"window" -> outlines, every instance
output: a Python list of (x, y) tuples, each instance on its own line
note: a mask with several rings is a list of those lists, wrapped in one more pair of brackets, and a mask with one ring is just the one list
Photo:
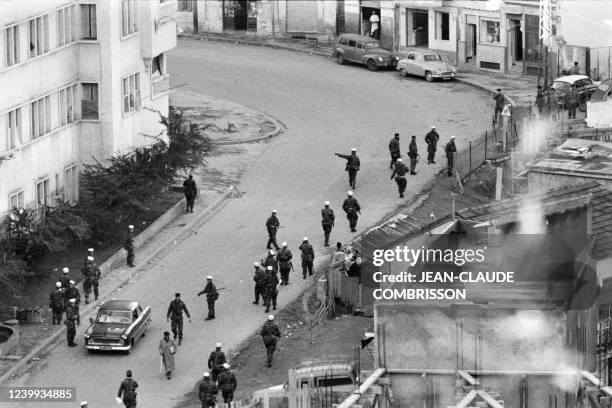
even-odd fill
[(66, 168), (65, 173), (64, 199), (67, 203), (74, 204), (78, 201), (78, 171), (76, 164)]
[(122, 79), (122, 86), (123, 108), (124, 113), (127, 113), (141, 109), (140, 108), (140, 97), (139, 76), (139, 72), (129, 76)]
[(126, 36), (138, 31), (137, 21), (136, 2), (135, 0), (122, 0), (122, 36)]
[(436, 12), (435, 16), (436, 20), (436, 28), (435, 35), (436, 39), (445, 40), (449, 40), (449, 13), (441, 12)]
[(355, 47), (356, 45), (356, 41), (354, 40), (349, 40), (348, 43), (348, 47)]
[(36, 18), (29, 21), (29, 36), (30, 52), (29, 54), (31, 58), (40, 55), (49, 51), (49, 34), (48, 15)]
[(152, 76), (156, 76), (165, 75), (166, 72), (165, 67), (165, 55), (162, 53), (155, 57), (152, 61)]
[(7, 113), (7, 146), (9, 150), (16, 148), (21, 142), (21, 131), (22, 127), (21, 122), (22, 122), (21, 115), (21, 108), (18, 108)]
[(31, 103), (31, 131), (32, 139), (35, 139), (51, 131), (51, 113), (50, 111), (51, 107), (50, 96), (46, 96)]
[(178, 11), (193, 11), (193, 1), (191, 0), (179, 0), (178, 5)]
[(341, 39), (337, 42), (341, 45), (347, 45), (347, 39), (343, 37), (344, 38), (339, 38)]
[(416, 60), (416, 54), (409, 54), (408, 57), (409, 60)]
[(358, 43), (357, 48), (361, 50), (365, 50), (366, 48), (365, 44), (361, 43)]
[(98, 84), (94, 83), (83, 83), (82, 86), (81, 113), (81, 117), (84, 119), (98, 119)]
[(74, 107), (74, 102), (76, 98), (76, 84), (62, 89), (58, 93), (59, 122), (60, 127), (72, 122), (77, 118)]
[(39, 219), (43, 217), (46, 210), (49, 205), (49, 179), (45, 179), (36, 183), (36, 207), (38, 214)]
[(97, 40), (97, 27), (96, 4), (81, 4), (81, 39), (93, 40)]
[(25, 205), (24, 200), (24, 194), (23, 190), (19, 190), (19, 191), (9, 195), (9, 207), (10, 209), (17, 208), (24, 208)]
[(19, 28), (16, 24), (15, 26), (9, 27), (5, 29), (5, 63), (7, 67), (16, 64), (20, 62), (19, 51)]
[(67, 7), (57, 11), (57, 43), (58, 47), (68, 44), (72, 42), (72, 18), (71, 7)]
[(481, 20), (481, 31), (480, 42), (487, 44), (500, 44), (500, 21), (495, 21)]

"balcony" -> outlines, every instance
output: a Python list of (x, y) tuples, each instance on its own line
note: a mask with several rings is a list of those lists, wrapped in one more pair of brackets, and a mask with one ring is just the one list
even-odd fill
[(169, 75), (163, 75), (165, 76), (161, 76), (154, 78), (153, 77), (152, 86), (152, 96), (155, 96), (168, 91), (169, 89)]

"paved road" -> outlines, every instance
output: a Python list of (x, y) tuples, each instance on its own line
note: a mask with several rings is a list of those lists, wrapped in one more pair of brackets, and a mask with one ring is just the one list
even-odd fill
[[(353, 237), (340, 207), (348, 189), (343, 160), (334, 157), (333, 152), (348, 153), (351, 146), (357, 147), (362, 163), (355, 194), (362, 204), (362, 216), (357, 227), (361, 230), (375, 223), (400, 204), (395, 184), (389, 180), (387, 143), (396, 129), (402, 133), (402, 153), (407, 150), (409, 135), (417, 133), (421, 155), (425, 157), (424, 135), (432, 124), (436, 124), (442, 136), (442, 146), (455, 133), (459, 148), (465, 145), (465, 137), (481, 132), (490, 117), (488, 96), (459, 83), (430, 83), (414, 78), (404, 79), (394, 72), (370, 72), (359, 66), (340, 66), (330, 59), (264, 48), (194, 41), (179, 41), (179, 47), (168, 54), (168, 68), (174, 85), (187, 82), (186, 89), (234, 101), (273, 115), (287, 125), (287, 131), (269, 143), (243, 177), (239, 190), (245, 193), (241, 198), (232, 200), (199, 230), (118, 294), (117, 298), (134, 298), (152, 306), (154, 322), (148, 334), (129, 355), (88, 355), (82, 348), (68, 349), (63, 341), (33, 370), (14, 383), (22, 385), (77, 385), (79, 399), (88, 399), (92, 408), (112, 406), (114, 395), (126, 369), (131, 368), (140, 384), (138, 406), (169, 407), (199, 379), (215, 342), (222, 341), (226, 349), (235, 346), (263, 323), (266, 317), (261, 307), (252, 306), (251, 264), (262, 256), (266, 239), (264, 223), (272, 208), (278, 208), (281, 225), (278, 242), (287, 240), (295, 255), (303, 235), (310, 236), (320, 260), (324, 255), (319, 214), (324, 201), (329, 199), (338, 216), (332, 240), (345, 242)], [(185, 341), (178, 351), (175, 375), (170, 382), (160, 375), (157, 347), (162, 332), (168, 328), (163, 315), (175, 291), (181, 291), (195, 321), (185, 324)], [(204, 323), (205, 301), (195, 296), (209, 273), (215, 276), (217, 285), (228, 288), (217, 303), (217, 320)], [(429, 182), (445, 161), (438, 152), (439, 165), (420, 167), (418, 176), (409, 178), (408, 192), (413, 194)], [(286, 305), (310, 283), (293, 274), (290, 286), (281, 288), (280, 305)], [(82, 344), (82, 334), (79, 330), (77, 340)], [(36, 405), (16, 404), (20, 407)]]

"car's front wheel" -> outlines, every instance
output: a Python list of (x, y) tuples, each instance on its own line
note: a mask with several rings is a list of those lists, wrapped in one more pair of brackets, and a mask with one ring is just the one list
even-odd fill
[(426, 71), (425, 74), (425, 78), (428, 82), (432, 82), (434, 78), (433, 77), (432, 73), (430, 71)]
[(338, 53), (336, 57), (338, 64), (343, 65), (345, 64), (345, 62), (344, 58), (342, 54)]
[(400, 76), (405, 77), (407, 77), (408, 73), (407, 73), (406, 69), (402, 68), (399, 70)]
[(371, 59), (367, 61), (367, 69), (371, 71), (376, 71), (378, 67), (377, 66), (376, 62), (372, 59)]

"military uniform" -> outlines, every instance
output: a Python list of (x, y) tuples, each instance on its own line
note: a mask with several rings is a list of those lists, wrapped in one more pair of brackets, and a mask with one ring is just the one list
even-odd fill
[(389, 150), (391, 158), (390, 167), (390, 169), (393, 169), (396, 163), (396, 161), (401, 155), (399, 134), (396, 134), (391, 140), (389, 143)]
[(261, 295), (263, 300), (263, 293), (265, 289), (264, 280), (265, 271), (258, 266), (255, 270), (254, 274), (253, 279), (255, 283), (254, 293), (255, 297), (253, 304), (259, 304), (259, 299)]
[(313, 276), (313, 263), (315, 255), (314, 250), (307, 240), (304, 240), (299, 248), (301, 251), (302, 268), (303, 274), (303, 279), (306, 279), (306, 274)]
[(267, 366), (271, 368), (273, 358), (273, 354), (276, 348), (277, 341), (281, 336), (280, 331), (277, 325), (272, 321), (268, 320), (263, 326), (260, 332), (263, 341), (266, 348), (267, 354)]
[(215, 383), (210, 380), (210, 377), (204, 377), (204, 380), (199, 384), (198, 389), (198, 395), (201, 403), (202, 408), (207, 408), (214, 407), (216, 404), (217, 387), (216, 387)]
[(71, 279), (70, 278), (67, 274), (63, 274), (59, 279), (61, 286), (64, 291), (69, 288), (69, 283)]
[(50, 301), (49, 306), (52, 311), (52, 323), (59, 325), (61, 324), (62, 316), (64, 310), (65, 304), (65, 299), (63, 291), (61, 288), (57, 288), (56, 291), (52, 292), (50, 296)]
[(75, 322), (78, 316), (78, 313), (73, 306), (69, 305), (65, 309), (66, 314), (66, 318), (65, 323), (67, 327), (67, 340), (68, 346), (76, 346), (76, 342), (75, 344), (74, 341), (76, 334), (76, 329)]
[(133, 231), (129, 230), (126, 239), (124, 243), (124, 248), (127, 252), (127, 265), (131, 267), (135, 267), (134, 266), (135, 253)]
[(80, 314), (79, 310), (80, 300), (80, 293), (78, 289), (74, 286), (72, 286), (65, 290), (65, 304), (69, 305), (69, 299), (76, 299), (75, 303), (73, 307), (75, 314), (75, 319), (78, 325), (80, 325)]
[(206, 288), (197, 294), (199, 295), (206, 294), (208, 310), (208, 317), (204, 320), (210, 320), (215, 318), (215, 311), (214, 302), (218, 299), (219, 295), (216, 288), (212, 281), (207, 282)]
[(263, 298), (264, 300), (264, 305), (266, 308), (265, 312), (268, 313), (271, 305), (275, 311), (277, 307), (277, 302), (278, 288), (279, 280), (275, 272), (273, 271), (266, 271), (264, 278), (264, 282), (265, 286)]
[(292, 265), (291, 261), (293, 257), (291, 251), (287, 247), (283, 247), (277, 252), (276, 260), (278, 264), (281, 280), (281, 285), (285, 285), (289, 284), (289, 275)]
[(578, 97), (575, 86), (570, 86), (570, 89), (567, 91), (566, 96), (567, 105), (568, 111), (568, 119), (575, 119), (576, 117), (576, 111), (578, 103)]
[(418, 154), (418, 150), (415, 138), (413, 137), (410, 143), (408, 155), (410, 159), (410, 174), (412, 175), (416, 175), (416, 167), (418, 160), (419, 156)]
[(353, 154), (347, 155), (336, 153), (337, 156), (343, 158), (347, 160), (345, 171), (347, 171), (349, 175), (349, 184), (354, 190), (356, 187), (356, 177), (357, 173), (360, 169), (360, 160), (356, 153), (352, 152)]
[(274, 273), (278, 273), (278, 263), (275, 257), (270, 253), (269, 253), (265, 260), (262, 263), (263, 267), (267, 269), (268, 266), (272, 266)]
[(233, 394), (237, 386), (237, 382), (234, 373), (226, 369), (218, 375), (218, 386), (221, 391), (223, 399), (225, 404), (230, 404), (233, 399)]
[(197, 195), (197, 189), (196, 184), (191, 175), (190, 177), (184, 181), (183, 186), (184, 194), (186, 198), (186, 202), (187, 206), (186, 211), (189, 212), (193, 212), (194, 203)]
[(208, 361), (208, 367), (211, 371), (211, 378), (213, 382), (216, 382), (218, 376), (222, 369), (222, 365), (226, 363), (226, 357), (223, 351), (221, 351), (220, 347), (217, 347), (216, 350), (211, 352)]
[(351, 232), (356, 232), (356, 226), (360, 212), (360, 206), (358, 201), (353, 197), (351, 196), (344, 200), (342, 207), (346, 214), (349, 221)]
[(101, 274), (99, 267), (96, 265), (95, 261), (88, 261), (82, 271), (84, 278), (85, 278), (83, 283), (84, 287), (85, 299), (85, 303), (89, 303), (89, 295), (93, 289), (95, 300), (97, 300), (99, 296), (98, 285), (99, 287), (99, 281)]
[(138, 388), (138, 383), (130, 377), (126, 377), (121, 383), (117, 396), (118, 398), (122, 398), (124, 404), (126, 408), (136, 408), (137, 403), (136, 399), (137, 395), (136, 389)]
[(439, 140), (439, 134), (433, 129), (425, 135), (425, 141), (427, 145), (428, 158), (428, 164), (435, 164), (435, 155), (437, 148), (437, 144)]
[(270, 249), (273, 244), (277, 251), (279, 247), (276, 240), (276, 235), (280, 225), (279, 221), (276, 215), (274, 213), (266, 220), (266, 226), (269, 237), (269, 239), (267, 243), (266, 248)]
[(321, 222), (325, 237), (325, 246), (329, 246), (329, 240), (330, 234), (335, 222), (335, 215), (332, 209), (326, 207), (321, 210), (322, 221)]
[(453, 175), (454, 161), (454, 156), (456, 152), (456, 148), (454, 140), (455, 139), (451, 139), (446, 145), (445, 149), (445, 153), (447, 158), (448, 167), (447, 168), (447, 173), (449, 177)]
[(506, 98), (505, 97), (501, 92), (501, 90), (498, 90), (498, 92), (493, 98), (495, 101), (494, 119), (494, 123), (498, 122), (498, 118), (503, 110), (505, 103)]
[(400, 198), (404, 198), (404, 194), (407, 185), (407, 181), (405, 176), (408, 171), (407, 167), (406, 167), (402, 161), (396, 162), (395, 168), (391, 176), (391, 179), (395, 178), (396, 184), (397, 182)]
[(170, 302), (167, 312), (167, 318), (170, 318), (171, 322), (171, 330), (173, 334), (174, 339), (179, 339), (179, 344), (181, 343), (183, 336), (183, 310), (187, 316), (190, 320), (190, 314), (184, 302), (180, 299), (175, 298), (174, 300)]

